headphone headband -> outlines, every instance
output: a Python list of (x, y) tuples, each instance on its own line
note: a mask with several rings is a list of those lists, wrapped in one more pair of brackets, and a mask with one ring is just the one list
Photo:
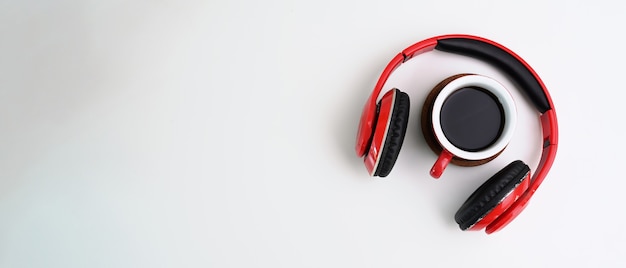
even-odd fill
[[(430, 38), (416, 43), (405, 49), (391, 60), (383, 71), (372, 93), (366, 103), (362, 114), (359, 129), (359, 134), (366, 138), (371, 135), (376, 107), (376, 101), (381, 92), (384, 85), (392, 73), (403, 63), (416, 56), (434, 49), (436, 50), (468, 56), (482, 60), (495, 66), (506, 73), (520, 88), (529, 98), (540, 114), (543, 138), (541, 159), (532, 178), (529, 188), (514, 204), (487, 227), (486, 232), (490, 233), (500, 230), (515, 218), (526, 206), (528, 202), (547, 174), (556, 156), (558, 137), (558, 128), (556, 115), (550, 95), (542, 81), (533, 69), (522, 58), (506, 47), (493, 41), (477, 36), (456, 34), (458, 35), (443, 35)], [(364, 154), (367, 141), (361, 137), (357, 137), (356, 151), (359, 156)]]

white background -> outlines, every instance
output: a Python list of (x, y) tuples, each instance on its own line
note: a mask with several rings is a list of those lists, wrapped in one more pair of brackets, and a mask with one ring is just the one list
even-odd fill
[[(6, 1), (0, 2), (0, 267), (479, 267), (623, 267), (626, 242), (623, 158), (624, 144), (624, 48), (626, 19), (620, 1), (515, 1), (163, 1)], [(447, 33), (475, 34), (500, 42), (526, 59), (542, 78), (552, 94), (560, 125), (560, 148), (552, 171), (525, 211), (503, 231), (492, 235), (460, 231), (452, 216), (469, 194), (492, 174), (514, 159), (524, 160), (534, 169), (538, 161), (540, 142), (537, 114), (508, 78), (494, 68), (476, 60), (438, 52), (427, 53), (398, 68), (385, 88), (397, 87), (411, 95), (411, 115), (407, 137), (394, 170), (387, 179), (371, 178), (352, 150), (361, 109), (386, 63), (405, 47), (424, 38)], [(428, 177), (428, 170), (437, 157), (427, 148), (419, 130), (419, 110), (428, 90), (446, 76), (468, 71), (494, 77), (510, 89), (517, 104), (519, 120), (516, 133), (507, 150), (493, 162), (476, 168), (449, 167), (439, 181)]]

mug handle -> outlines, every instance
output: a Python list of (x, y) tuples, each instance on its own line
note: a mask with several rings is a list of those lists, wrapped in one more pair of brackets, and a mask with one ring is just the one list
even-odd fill
[(439, 179), (445, 169), (450, 162), (453, 157), (453, 154), (448, 151), (449, 150), (443, 149), (437, 160), (432, 167), (430, 171), (430, 175), (434, 178)]

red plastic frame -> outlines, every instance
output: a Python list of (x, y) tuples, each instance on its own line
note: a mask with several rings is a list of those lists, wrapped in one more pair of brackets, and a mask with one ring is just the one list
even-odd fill
[(373, 176), (379, 163), (381, 150), (384, 144), (391, 119), (393, 108), (395, 104), (396, 90), (390, 90), (385, 94), (381, 100), (377, 123), (375, 127), (374, 136), (372, 139), (370, 147), (367, 154), (364, 159), (365, 166), (371, 176)]
[(408, 60), (422, 53), (433, 50), (439, 40), (454, 38), (461, 38), (480, 41), (498, 47), (516, 58), (531, 72), (542, 88), (551, 108), (540, 116), (543, 136), (543, 148), (540, 162), (529, 182), (528, 178), (500, 203), (470, 230), (479, 230), (485, 227), (488, 234), (498, 231), (505, 227), (523, 211), (532, 196), (544, 180), (555, 159), (558, 143), (558, 125), (553, 103), (550, 95), (542, 80), (527, 62), (508, 48), (491, 40), (476, 36), (460, 34), (434, 36), (414, 44), (405, 49), (391, 60), (383, 71), (373, 91), (366, 102), (361, 116), (355, 149), (358, 156), (362, 157), (367, 153), (369, 154), (363, 159), (369, 172), (373, 174), (379, 156), (379, 152), (384, 144), (373, 141), (380, 140), (384, 142), (385, 131), (379, 131), (380, 126), (376, 126), (376, 136), (372, 137), (374, 129), (374, 120), (376, 116), (376, 101), (382, 90), (385, 83), (395, 69)]

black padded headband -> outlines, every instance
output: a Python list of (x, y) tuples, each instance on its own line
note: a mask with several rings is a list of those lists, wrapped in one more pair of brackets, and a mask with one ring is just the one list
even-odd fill
[(479, 59), (494, 65), (511, 77), (521, 88), (529, 98), (539, 112), (543, 113), (552, 108), (548, 99), (542, 86), (535, 76), (526, 65), (510, 53), (498, 47), (488, 43), (473, 39), (461, 38), (447, 38), (438, 40), (435, 49), (441, 51), (464, 55)]

